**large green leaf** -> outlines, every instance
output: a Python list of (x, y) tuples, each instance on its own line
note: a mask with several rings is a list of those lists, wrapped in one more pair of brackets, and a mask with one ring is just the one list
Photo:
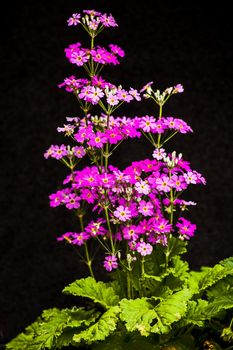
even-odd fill
[[(67, 336), (66, 339), (63, 334), (67, 328), (72, 329), (73, 327), (73, 335), (79, 327), (87, 326), (95, 321), (95, 318), (99, 315), (91, 311), (86, 311), (74, 307), (73, 309), (66, 309), (60, 310), (55, 308), (46, 310), (44, 310), (40, 318), (38, 318), (36, 322), (26, 328), (25, 332), (20, 334), (7, 345), (6, 349), (17, 349), (24, 350), (28, 349), (32, 350), (49, 349), (60, 348), (62, 334), (65, 344), (67, 345), (68, 340)], [(60, 346), (56, 346), (58, 340)], [(71, 341), (71, 334), (69, 337), (69, 341)]]
[(192, 300), (188, 302), (187, 307), (187, 311), (185, 315), (181, 320), (179, 323), (179, 326), (182, 327), (189, 325), (189, 324), (196, 325), (199, 327), (203, 327), (204, 325), (205, 320), (209, 317), (206, 313), (206, 309), (209, 303), (205, 300), (199, 299), (196, 301)]
[(97, 341), (102, 341), (112, 333), (114, 332), (117, 326), (118, 318), (118, 314), (120, 310), (121, 309), (117, 306), (112, 306), (114, 307), (109, 308), (99, 319), (96, 323), (92, 325), (88, 328), (74, 335), (73, 340), (75, 343), (79, 343), (83, 341), (88, 344), (90, 344)]
[(220, 296), (227, 295), (232, 295), (233, 297), (233, 276), (228, 276), (223, 279), (219, 281), (214, 285), (208, 289), (206, 293), (207, 293), (208, 299), (222, 297)]
[(159, 350), (162, 348), (156, 343), (154, 338), (141, 336), (140, 334), (134, 332), (130, 333), (124, 332), (116, 332), (111, 336), (109, 337), (104, 341), (98, 344), (94, 344), (92, 350), (147, 350)]
[(116, 293), (111, 283), (97, 282), (93, 277), (89, 277), (77, 280), (68, 286), (63, 289), (63, 292), (67, 294), (73, 294), (71, 295), (86, 297), (91, 299), (95, 302), (100, 304), (106, 308), (117, 305), (119, 301), (119, 297)]
[(130, 300), (126, 299), (122, 299), (120, 303), (121, 309), (121, 319), (126, 322), (126, 329), (130, 332), (137, 330), (144, 336), (148, 336), (151, 328), (150, 324), (156, 316), (155, 312), (152, 305), (148, 302), (147, 298), (143, 298), (139, 299)]
[(231, 260), (226, 261), (225, 259), (225, 263), (223, 260), (221, 264), (217, 264), (212, 268), (206, 269), (206, 272), (202, 277), (199, 282), (199, 291), (203, 291), (209, 287), (213, 285), (228, 275), (229, 275), (233, 274), (233, 269), (232, 265)]
[(168, 333), (171, 329), (171, 325), (175, 322), (181, 319), (182, 316), (186, 313), (187, 309), (187, 301), (191, 298), (192, 294), (188, 289), (184, 289), (180, 291), (173, 294), (169, 296), (158, 304), (154, 309), (156, 315), (157, 323), (151, 328), (151, 332), (156, 333), (163, 334)]

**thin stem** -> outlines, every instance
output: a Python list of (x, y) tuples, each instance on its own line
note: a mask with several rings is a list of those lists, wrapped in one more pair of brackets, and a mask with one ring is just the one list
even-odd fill
[[(89, 253), (88, 248), (86, 241), (84, 244), (86, 259), (86, 261), (85, 261), (88, 267), (90, 274), (93, 278), (95, 278), (94, 275), (91, 264), (92, 264), (92, 259), (91, 261)], [(81, 213), (79, 216), (78, 214), (80, 225), (80, 227), (82, 232), (84, 231), (83, 216)]]
[(127, 293), (128, 299), (131, 299), (131, 281), (130, 274), (131, 273), (127, 272)]
[[(161, 103), (159, 106), (159, 121), (162, 117), (162, 109), (163, 105)], [(158, 137), (157, 147), (160, 148), (161, 146), (160, 147), (161, 134), (159, 134)]]
[(109, 217), (108, 208), (107, 206), (104, 206), (105, 214), (106, 219), (109, 232), (110, 238), (111, 247), (112, 251), (112, 254), (115, 255), (115, 249), (113, 241), (112, 234), (111, 226)]

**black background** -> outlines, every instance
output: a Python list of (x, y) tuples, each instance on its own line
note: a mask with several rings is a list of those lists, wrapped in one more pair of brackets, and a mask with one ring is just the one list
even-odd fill
[[(74, 74), (83, 76), (83, 71), (68, 63), (64, 56), (63, 49), (70, 44), (80, 40), (87, 44), (85, 34), (80, 28), (66, 27), (66, 20), (72, 13), (91, 8), (113, 14), (120, 28), (105, 30), (98, 43), (114, 43), (123, 47), (127, 54), (121, 65), (104, 71), (103, 76), (117, 84), (121, 83), (127, 88), (131, 87), (139, 88), (152, 79), (160, 90), (178, 83), (184, 84), (185, 92), (173, 97), (165, 108), (164, 114), (182, 117), (195, 129), (192, 135), (178, 136), (170, 148), (182, 153), (192, 166), (207, 178), (207, 186), (193, 187), (188, 198), (199, 203), (189, 216), (199, 227), (196, 236), (190, 243), (187, 258), (192, 268), (196, 269), (203, 265), (212, 265), (219, 260), (232, 255), (232, 134), (233, 116), (232, 107), (233, 75), (231, 10), (225, 6), (213, 5), (203, 7), (202, 2), (150, 1), (104, 1), (40, 0), (40, 1), (8, 2), (3, 14), (2, 23), (3, 42), (1, 63), (2, 87), (1, 129), (3, 142), (1, 156), (1, 223), (0, 252), (0, 336), (3, 342), (14, 336), (39, 315), (42, 309), (54, 306), (65, 306), (74, 301), (60, 294), (64, 286), (78, 277), (86, 276), (87, 272), (72, 249), (56, 242), (56, 236), (70, 229), (74, 222), (67, 211), (49, 208), (48, 195), (56, 190), (66, 171), (54, 160), (45, 161), (42, 154), (51, 144), (62, 143), (64, 138), (56, 132), (56, 127), (62, 125), (66, 116), (79, 116), (80, 111), (74, 97), (58, 89), (57, 85), (67, 76)], [(144, 140), (126, 142), (113, 157), (112, 162), (122, 167), (132, 161), (150, 157), (152, 149)], [(121, 114), (133, 115), (156, 114), (155, 106), (148, 100), (141, 103), (134, 103), (122, 110)], [(96, 265), (97, 276), (103, 276)]]

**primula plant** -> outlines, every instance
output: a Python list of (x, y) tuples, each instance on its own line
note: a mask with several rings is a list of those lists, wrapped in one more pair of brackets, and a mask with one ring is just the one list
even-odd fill
[[(58, 191), (50, 195), (50, 207), (62, 206), (73, 212), (77, 220), (76, 229), (58, 234), (57, 240), (73, 246), (77, 250), (81, 260), (88, 268), (89, 276), (75, 281), (63, 289), (64, 293), (89, 299), (85, 308), (75, 305), (69, 309), (46, 309), (39, 318), (22, 333), (6, 345), (6, 349), (61, 349), (68, 346), (86, 349), (116, 350), (161, 349), (233, 349), (230, 344), (233, 340), (232, 322), (233, 294), (233, 259), (229, 258), (220, 262), (212, 268), (204, 267), (198, 272), (189, 270), (188, 263), (180, 257), (185, 253), (188, 241), (195, 235), (196, 225), (188, 220), (188, 209), (197, 204), (184, 198), (185, 190), (194, 185), (205, 185), (206, 181), (202, 175), (191, 167), (190, 163), (175, 151), (168, 153), (165, 145), (177, 134), (185, 134), (193, 131), (184, 120), (164, 114), (164, 104), (184, 90), (181, 84), (169, 87), (162, 92), (150, 82), (139, 90), (134, 88), (126, 89), (121, 85), (112, 84), (102, 76), (104, 65), (117, 65), (125, 54), (122, 48), (110, 43), (107, 48), (101, 46), (97, 40), (100, 32), (118, 25), (112, 15), (104, 14), (91, 10), (84, 10), (82, 14), (73, 14), (68, 20), (68, 26), (83, 28), (90, 39), (90, 47), (83, 47), (79, 41), (65, 49), (66, 58), (75, 66), (84, 68), (85, 76), (75, 75), (66, 78), (59, 86), (75, 97), (80, 107), (80, 116), (67, 118), (65, 124), (57, 130), (70, 140), (69, 144), (53, 145), (45, 152), (45, 158), (55, 158), (67, 167), (68, 173)], [(152, 153), (150, 158), (132, 162), (124, 169), (113, 166), (110, 162), (111, 155), (126, 140), (143, 137), (151, 144)], [(156, 114), (131, 117), (119, 116), (118, 111), (122, 105), (130, 103), (142, 103), (142, 99), (151, 99), (155, 105)], [(93, 269), (95, 261), (94, 251), (98, 251), (98, 259), (102, 259), (98, 268), (106, 271), (106, 282), (96, 280)], [(83, 158), (90, 161), (89, 166), (82, 167)]]

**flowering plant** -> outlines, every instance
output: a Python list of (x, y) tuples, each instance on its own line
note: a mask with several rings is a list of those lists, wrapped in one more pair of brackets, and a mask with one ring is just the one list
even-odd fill
[[(68, 26), (82, 26), (90, 38), (90, 47), (84, 48), (79, 41), (65, 49), (66, 58), (73, 64), (84, 69), (87, 75), (84, 79), (73, 76), (66, 78), (59, 86), (76, 97), (81, 109), (80, 117), (68, 117), (65, 124), (56, 130), (71, 140), (72, 144), (52, 145), (45, 153), (45, 158), (55, 158), (65, 165), (69, 172), (58, 191), (50, 195), (50, 207), (63, 206), (74, 213), (77, 218), (77, 230), (62, 233), (57, 239), (73, 246), (89, 270), (89, 277), (77, 280), (64, 288), (63, 292), (93, 300), (86, 309), (74, 306), (70, 309), (50, 309), (43, 312), (40, 318), (17, 337), (7, 344), (7, 349), (59, 349), (69, 345), (91, 349), (160, 349), (199, 349), (200, 339), (194, 336), (196, 332), (214, 327), (226, 342), (233, 340), (229, 310), (233, 308), (233, 258), (222, 261), (212, 268), (206, 267), (199, 272), (189, 271), (188, 263), (180, 258), (186, 251), (187, 241), (195, 235), (196, 225), (187, 220), (186, 211), (197, 203), (184, 199), (183, 192), (192, 185), (205, 185), (206, 181), (202, 175), (191, 167), (181, 154), (166, 151), (165, 144), (178, 133), (185, 134), (193, 130), (183, 119), (164, 115), (164, 105), (172, 96), (183, 92), (183, 86), (178, 84), (162, 91), (153, 88), (153, 82), (148, 83), (138, 91), (134, 88), (126, 89), (106, 81), (100, 74), (105, 65), (117, 65), (126, 53), (118, 46), (111, 43), (107, 49), (96, 44), (96, 38), (104, 29), (118, 26), (112, 15), (102, 14), (93, 10), (84, 10), (82, 14), (73, 14), (68, 20)], [(133, 162), (124, 169), (111, 165), (109, 160), (114, 151), (126, 140), (143, 137), (153, 146), (152, 158)], [(144, 115), (129, 118), (115, 115), (124, 103), (139, 102), (144, 98), (153, 100), (158, 110), (157, 116)], [(104, 283), (95, 279), (96, 272), (93, 266), (94, 254), (99, 248), (102, 261), (100, 268), (106, 270), (110, 281)], [(84, 157), (90, 159), (90, 166), (79, 167)]]

